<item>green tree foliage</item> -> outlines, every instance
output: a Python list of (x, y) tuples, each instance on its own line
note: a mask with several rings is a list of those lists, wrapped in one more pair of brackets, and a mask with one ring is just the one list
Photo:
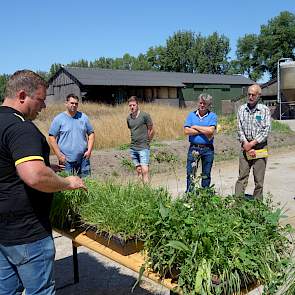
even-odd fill
[(80, 59), (82, 60), (74, 61), (73, 61), (69, 64), (68, 65), (68, 66), (75, 67), (89, 67), (89, 62), (85, 59)]
[(158, 46), (154, 47), (150, 47), (145, 55), (145, 57), (152, 70), (159, 71), (164, 70), (163, 68), (164, 62), (163, 60), (165, 56), (165, 52), (166, 48), (161, 46)]
[(113, 67), (114, 59), (111, 58), (101, 57), (100, 58), (93, 61), (94, 62), (89, 62), (89, 66), (92, 67), (103, 68), (108, 69), (112, 69)]
[(49, 73), (44, 71), (36, 71), (37, 74), (41, 76), (41, 77), (47, 81), (49, 81), (47, 80), (51, 77), (49, 77)]
[(272, 78), (277, 75), (277, 63), (280, 58), (286, 57), (295, 58), (295, 14), (285, 11), (280, 13), (280, 15), (269, 20), (268, 25), (262, 25), (261, 27), (259, 39), (258, 54), (260, 55), (267, 70), (271, 75)]
[(260, 78), (266, 72), (270, 74), (273, 79), (277, 74), (277, 63), (279, 59), (284, 57), (295, 59), (295, 15), (289, 11), (284, 11), (277, 16), (269, 20), (267, 25), (261, 25), (260, 34), (257, 35), (251, 34), (246, 35), (238, 40), (237, 47), (237, 59), (233, 61), (232, 65), (239, 73), (248, 75), (251, 79), (256, 80)]
[(206, 38), (201, 38), (199, 35), (198, 42), (200, 44), (195, 52), (195, 56), (198, 56), (198, 61), (196, 71), (201, 73), (216, 74), (223, 74), (227, 73), (229, 67), (228, 56), (230, 51), (229, 38), (223, 35), (219, 35), (216, 31), (214, 33)]
[(251, 79), (255, 81), (262, 77), (265, 68), (262, 64), (258, 55), (258, 49), (257, 51), (258, 43), (259, 39), (257, 35), (253, 34), (247, 34), (243, 37), (238, 39), (236, 55), (237, 55), (237, 60), (233, 61), (232, 66), (236, 69), (236, 73), (245, 74)]
[(139, 54), (137, 58), (135, 58), (134, 63), (132, 69), (135, 70), (144, 70), (146, 71), (153, 70), (153, 69), (152, 65), (148, 62), (147, 56), (144, 54)]
[(51, 65), (48, 75), (49, 78), (53, 76), (62, 66), (63, 65), (59, 63), (55, 63)]
[[(196, 34), (190, 31), (178, 31), (171, 37), (169, 37), (166, 43), (166, 47), (162, 48), (158, 53), (157, 60), (160, 65), (158, 69), (167, 71), (184, 72), (196, 72), (201, 73), (222, 74), (226, 73), (229, 67), (228, 56), (230, 49), (228, 38), (215, 32), (207, 37), (204, 37), (199, 34)], [(153, 52), (151, 48), (149, 53), (152, 57)]]
[(3, 100), (5, 95), (5, 90), (6, 84), (9, 78), (9, 75), (5, 74), (1, 75), (0, 76), (0, 102), (1, 104)]
[(190, 31), (178, 31), (166, 41), (166, 47), (162, 54), (164, 56), (163, 61), (164, 62), (163, 69), (167, 71), (184, 72), (194, 72), (194, 67), (193, 58), (195, 43), (195, 34)]

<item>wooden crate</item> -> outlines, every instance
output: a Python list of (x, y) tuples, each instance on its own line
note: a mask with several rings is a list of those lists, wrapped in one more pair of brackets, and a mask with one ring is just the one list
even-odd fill
[(126, 241), (121, 238), (122, 237), (115, 236), (111, 236), (109, 233), (105, 232), (100, 233), (95, 230), (95, 228), (88, 228), (84, 230), (84, 234), (91, 239), (99, 243), (124, 256), (126, 256), (140, 251), (143, 249), (144, 243), (145, 242), (137, 240), (133, 239), (130, 239)]

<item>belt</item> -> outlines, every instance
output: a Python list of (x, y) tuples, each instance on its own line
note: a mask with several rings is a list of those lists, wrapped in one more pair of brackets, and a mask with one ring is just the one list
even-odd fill
[(194, 147), (200, 147), (198, 148), (208, 147), (212, 148), (213, 146), (213, 144), (195, 144), (191, 143), (190, 145)]

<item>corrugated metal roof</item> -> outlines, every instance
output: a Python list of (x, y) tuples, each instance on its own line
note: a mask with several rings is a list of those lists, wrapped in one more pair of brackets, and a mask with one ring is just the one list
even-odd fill
[(253, 81), (243, 76), (237, 75), (227, 75), (205, 74), (182, 73), (176, 72), (166, 72), (146, 71), (116, 70), (92, 68), (65, 67), (63, 69), (79, 81), (83, 85), (96, 85), (119, 86), (158, 86), (183, 87), (185, 83), (208, 84), (233, 84), (250, 85), (254, 83)]

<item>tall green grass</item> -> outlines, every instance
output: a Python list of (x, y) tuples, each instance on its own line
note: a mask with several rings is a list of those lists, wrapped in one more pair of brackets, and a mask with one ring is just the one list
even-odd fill
[(279, 121), (273, 120), (272, 119), (272, 123), (271, 127), (273, 132), (284, 133), (292, 133), (292, 131), (289, 126), (285, 123)]

